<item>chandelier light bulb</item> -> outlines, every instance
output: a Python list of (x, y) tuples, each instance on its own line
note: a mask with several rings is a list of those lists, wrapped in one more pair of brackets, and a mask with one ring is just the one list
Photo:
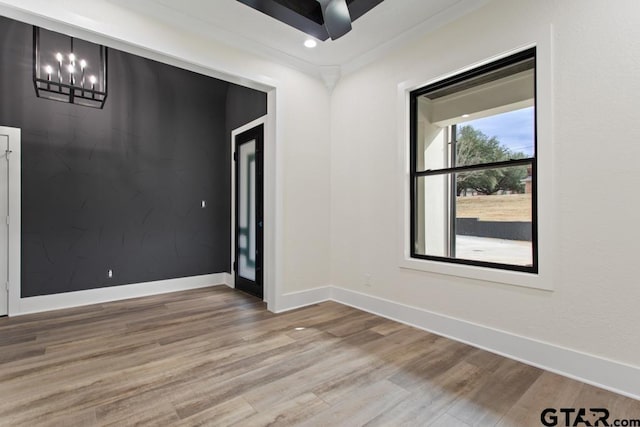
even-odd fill
[[(45, 71), (47, 76), (47, 81), (51, 81), (51, 75), (53, 71), (53, 69), (50, 65), (46, 65), (45, 67)], [(49, 84), (47, 84), (47, 88), (50, 88)]]
[(46, 99), (100, 109), (104, 108), (107, 92), (108, 48), (102, 45), (89, 44), (75, 45), (75, 37), (57, 34), (47, 31), (41, 31), (41, 27), (33, 26), (33, 58), (31, 72), (35, 93), (38, 98)]

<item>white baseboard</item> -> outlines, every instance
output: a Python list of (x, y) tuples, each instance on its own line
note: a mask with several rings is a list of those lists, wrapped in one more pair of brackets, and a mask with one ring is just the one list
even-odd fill
[(225, 275), (224, 284), (231, 288), (235, 289), (235, 280), (234, 275), (227, 273), (222, 273)]
[(164, 280), (135, 284), (115, 286), (50, 295), (21, 298), (18, 304), (18, 310), (9, 314), (13, 316), (88, 305), (166, 293), (232, 283), (229, 273), (212, 274)]
[(332, 286), (327, 286), (283, 295), (277, 312), (282, 312), (297, 308), (330, 300), (425, 330), (512, 359), (564, 376), (636, 399), (640, 399), (640, 368), (600, 357), (470, 322), (343, 288)]
[(397, 321), (519, 361), (564, 376), (636, 399), (640, 399), (640, 368), (570, 349), (462, 320), (384, 299), (338, 287), (331, 287), (331, 300)]
[(275, 311), (273, 312), (280, 313), (302, 307), (311, 305), (329, 300), (331, 297), (331, 286), (324, 286), (302, 291), (284, 294), (277, 299), (277, 305)]
[[(278, 298), (277, 313), (283, 312), (330, 300), (406, 324), (552, 372), (636, 399), (640, 399), (640, 368), (544, 342), (392, 301), (339, 287), (326, 286), (282, 295)], [(206, 275), (88, 290), (61, 294), (24, 298), (20, 300), (19, 312), (10, 315), (19, 315), (125, 299), (218, 285), (233, 287), (233, 276), (227, 273)]]

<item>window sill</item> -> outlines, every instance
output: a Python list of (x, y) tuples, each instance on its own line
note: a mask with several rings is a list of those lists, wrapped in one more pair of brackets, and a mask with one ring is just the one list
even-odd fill
[(530, 273), (459, 264), (404, 257), (400, 262), (400, 268), (415, 270), (445, 275), (472, 279), (482, 281), (492, 282), (541, 290), (549, 291), (553, 291), (553, 287), (550, 280), (546, 280), (545, 275), (538, 273)]

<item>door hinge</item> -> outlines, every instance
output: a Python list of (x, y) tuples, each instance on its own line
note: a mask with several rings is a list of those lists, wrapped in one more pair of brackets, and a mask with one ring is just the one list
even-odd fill
[(236, 161), (237, 161), (237, 152), (234, 152), (233, 155), (233, 160)]
[(6, 216), (6, 225), (9, 225), (10, 223), (10, 217), (8, 216)]
[(9, 293), (9, 291), (10, 283), (8, 282), (6, 282), (6, 292)]
[(233, 271), (236, 271), (236, 263), (234, 260), (233, 265), (232, 269), (233, 267)]

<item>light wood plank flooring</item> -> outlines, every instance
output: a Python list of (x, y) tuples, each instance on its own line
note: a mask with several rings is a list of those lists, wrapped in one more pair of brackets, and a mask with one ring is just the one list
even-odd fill
[(547, 407), (604, 407), (618, 418), (640, 418), (640, 402), (617, 395), (444, 338), (332, 302), (324, 303), (278, 315), (268, 312), (260, 301), (224, 286), (203, 289), (0, 320), (0, 426), (168, 425), (172, 426), (223, 425), (426, 426), (540, 426), (540, 411)]

